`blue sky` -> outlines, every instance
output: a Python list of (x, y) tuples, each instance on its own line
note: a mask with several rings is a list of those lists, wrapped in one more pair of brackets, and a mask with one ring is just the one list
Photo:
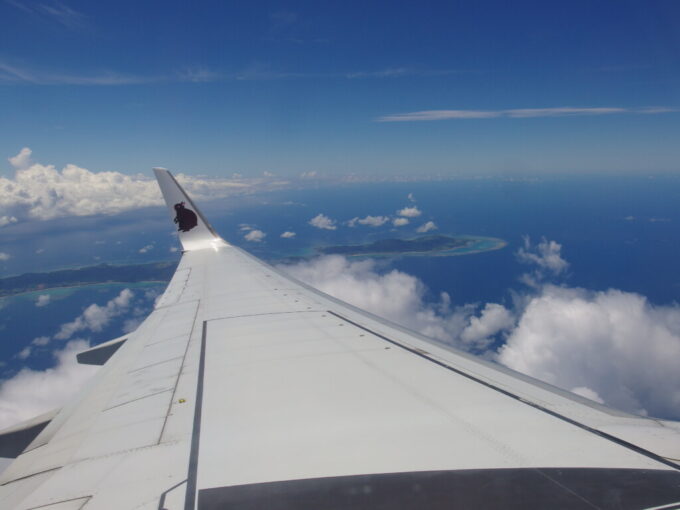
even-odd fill
[(258, 175), (265, 171), (290, 176), (301, 172), (420, 175), (443, 174), (485, 175), (622, 172), (656, 173), (677, 171), (680, 149), (680, 53), (680, 4), (674, 1), (472, 2), (181, 2), (0, 1), (0, 156), (14, 156), (24, 145), (32, 148), (36, 159), (60, 167), (69, 162), (96, 171), (146, 172), (157, 164), (188, 173)]

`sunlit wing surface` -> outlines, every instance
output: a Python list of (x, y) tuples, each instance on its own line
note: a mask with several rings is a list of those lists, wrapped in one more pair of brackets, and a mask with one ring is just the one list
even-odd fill
[(104, 365), (88, 386), (44, 425), (26, 424), (33, 432), (24, 450), (0, 478), (0, 508), (61, 510), (128, 509), (371, 509), (680, 508), (680, 428), (677, 424), (627, 415), (442, 345), (323, 294), (291, 278), (221, 239), (167, 170), (154, 169), (184, 249), (180, 265), (155, 310), (135, 332), (82, 356), (86, 362)]

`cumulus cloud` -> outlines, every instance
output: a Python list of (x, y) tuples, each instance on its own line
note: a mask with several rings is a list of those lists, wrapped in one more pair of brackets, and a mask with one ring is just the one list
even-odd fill
[(378, 227), (383, 225), (389, 221), (389, 217), (385, 216), (375, 216), (367, 215), (366, 217), (360, 218), (356, 217), (348, 221), (348, 226), (353, 227), (357, 224), (369, 226), (374, 227)]
[(31, 346), (28, 346), (23, 349), (17, 354), (17, 358), (23, 360), (27, 359), (30, 355), (32, 350)]
[(34, 339), (31, 343), (33, 345), (40, 346), (44, 346), (48, 344), (50, 340), (50, 337), (46, 336), (42, 336)]
[(25, 147), (20, 150), (18, 154), (12, 157), (8, 158), (8, 160), (12, 166), (16, 169), (24, 169), (31, 165), (31, 157), (32, 153), (31, 148)]
[(282, 238), (292, 238), (296, 236), (296, 233), (291, 231), (285, 231), (279, 236)]
[(398, 215), (403, 217), (414, 218), (420, 216), (422, 213), (418, 208), (416, 205), (410, 207), (406, 207), (398, 211), (397, 212)]
[(43, 307), (49, 304), (52, 297), (48, 294), (42, 294), (38, 296), (38, 297), (35, 304), (36, 307)]
[(680, 357), (680, 306), (653, 306), (641, 295), (617, 290), (597, 291), (548, 285), (531, 298), (522, 313), (517, 325), (498, 354), (498, 360), (507, 366), (561, 387), (626, 411), (656, 416), (680, 418), (680, 372), (677, 368), (677, 361)]
[(6, 261), (10, 259), (11, 257), (11, 255), (5, 252), (0, 252), (0, 261)]
[[(95, 172), (68, 163), (60, 172), (54, 166), (30, 162), (31, 150), (25, 147), (17, 156), (8, 159), (15, 169), (14, 178), (0, 177), (0, 210), (12, 211), (12, 215), (2, 214), (8, 218), (25, 216), (36, 219), (49, 219), (67, 216), (82, 216), (98, 214), (110, 215), (137, 208), (163, 204), (156, 181), (146, 176), (132, 176), (113, 171)], [(197, 200), (208, 200), (254, 189), (258, 184), (257, 180), (247, 183), (224, 179), (211, 179), (176, 174), (177, 181)]]
[(392, 222), (393, 226), (398, 227), (404, 226), (408, 224), (409, 224), (409, 220), (406, 218), (400, 217), (402, 218), (395, 218)]
[(149, 244), (145, 246), (138, 250), (139, 253), (143, 254), (148, 252), (154, 248), (153, 244)]
[(407, 198), (411, 203), (415, 203), (416, 201), (415, 197), (413, 193), (409, 193), (407, 196)]
[(320, 229), (332, 230), (336, 230), (335, 222), (336, 221), (321, 213), (320, 213), (309, 221), (308, 223), (313, 226)]
[(556, 117), (575, 116), (595, 116), (617, 114), (657, 114), (675, 112), (675, 108), (661, 107), (627, 108), (619, 107), (549, 107), (547, 108), (531, 108), (496, 110), (428, 110), (382, 116), (376, 119), (379, 122), (437, 121), (435, 120), (466, 119), (515, 118)]
[(79, 365), (76, 360), (77, 353), (89, 348), (89, 343), (83, 340), (75, 340), (66, 344), (65, 348), (54, 353), (56, 365), (44, 371), (37, 371), (25, 368), (18, 372), (15, 376), (0, 383), (0, 428), (4, 428), (46, 412), (62, 405), (89, 379), (95, 374), (99, 367), (87, 365)]
[(12, 216), (4, 215), (5, 216), (0, 216), (0, 227), (3, 227), (9, 225), (18, 221), (16, 217)]
[(438, 228), (434, 222), (433, 221), (429, 221), (419, 227), (415, 230), (419, 233), (425, 233), (430, 231), (435, 230)]
[[(464, 346), (459, 336), (463, 331), (470, 328), (470, 319), (475, 309), (474, 304), (452, 309), (450, 297), (447, 293), (442, 293), (436, 302), (428, 302), (426, 298), (427, 288), (418, 278), (396, 270), (381, 272), (376, 262), (372, 260), (352, 261), (338, 255), (322, 257), (292, 265), (281, 266), (283, 270), (295, 277), (333, 296), (443, 342), (449, 343), (474, 351), (487, 345), (488, 341), (482, 334), (473, 335), (472, 330), (466, 337)], [(485, 331), (490, 332), (495, 324), (498, 331), (500, 321), (494, 316), (495, 310), (491, 309), (484, 319)]]
[(86, 308), (82, 314), (72, 321), (64, 324), (60, 328), (57, 334), (53, 335), (55, 339), (65, 340), (70, 338), (77, 332), (85, 330), (96, 331), (101, 331), (113, 318), (122, 314), (128, 310), (135, 293), (126, 288), (121, 291), (119, 295), (109, 301), (103, 306), (92, 304)]
[(261, 242), (266, 236), (266, 235), (263, 231), (255, 229), (256, 230), (250, 230), (244, 237), (247, 241), (252, 242)]
[(520, 279), (528, 285), (534, 287), (538, 286), (548, 277), (557, 276), (565, 272), (569, 266), (568, 262), (561, 256), (562, 245), (552, 240), (549, 241), (544, 238), (536, 245), (532, 245), (529, 236), (523, 238), (524, 244), (519, 249), (516, 254), (519, 261), (526, 264), (533, 265), (534, 269), (529, 273), (522, 275)]
[(479, 317), (473, 316), (469, 318), (469, 322), (465, 329), (461, 332), (460, 338), (465, 345), (473, 345), (479, 348), (484, 348), (491, 344), (498, 333), (510, 329), (514, 324), (514, 317), (510, 310), (499, 304), (491, 303), (487, 303)]

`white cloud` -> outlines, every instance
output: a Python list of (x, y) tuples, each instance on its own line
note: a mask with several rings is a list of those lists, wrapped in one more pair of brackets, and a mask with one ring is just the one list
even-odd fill
[(145, 317), (139, 316), (125, 320), (123, 325), (122, 330), (124, 334), (130, 333), (135, 331), (141, 324), (144, 321)]
[(40, 346), (44, 346), (48, 344), (50, 340), (50, 337), (46, 336), (42, 336), (34, 339), (31, 343), (33, 345)]
[(353, 227), (357, 224), (370, 226), (373, 227), (378, 227), (383, 225), (389, 221), (389, 217), (385, 216), (374, 216), (368, 215), (363, 218), (356, 217), (348, 221), (348, 226)]
[[(474, 350), (487, 344), (486, 338), (474, 338), (470, 332), (464, 346), (460, 340), (460, 333), (469, 326), (469, 317), (474, 311), (474, 306), (468, 306), (451, 309), (449, 296), (445, 293), (441, 294), (438, 303), (428, 303), (425, 299), (426, 287), (419, 279), (400, 271), (394, 270), (382, 274), (374, 260), (351, 261), (341, 256), (335, 255), (321, 257), (293, 265), (281, 266), (283, 270), (295, 277), (331, 295), (441, 341)], [(484, 320), (485, 324), (495, 322), (489, 318)]]
[(516, 253), (517, 257), (520, 262), (536, 266), (532, 272), (522, 275), (521, 280), (529, 286), (538, 286), (547, 276), (556, 276), (565, 272), (570, 264), (561, 256), (561, 245), (553, 240), (548, 241), (544, 238), (535, 246), (532, 245), (529, 236), (524, 236), (524, 244)]
[(275, 175), (275, 174), (271, 172), (268, 171), (264, 171), (263, 174), (263, 176), (268, 178), (276, 176)]
[(407, 198), (411, 203), (415, 203), (416, 201), (415, 197), (413, 193), (409, 193), (407, 196)]
[(507, 366), (566, 389), (577, 390), (580, 394), (626, 411), (656, 416), (680, 418), (680, 371), (676, 365), (680, 356), (680, 306), (667, 307), (651, 305), (642, 295), (614, 290), (594, 292), (583, 289), (558, 287), (548, 284), (535, 296), (531, 297), (520, 317), (517, 326), (509, 335), (506, 343), (499, 351), (498, 360)]
[(266, 236), (266, 235), (263, 231), (259, 230), (252, 230), (245, 234), (244, 238), (248, 241), (253, 242), (261, 242)]
[(30, 148), (24, 146), (17, 155), (12, 157), (8, 158), (8, 160), (13, 167), (20, 170), (26, 168), (31, 165), (31, 158), (32, 152)]
[(88, 342), (81, 340), (75, 340), (68, 343), (63, 350), (55, 352), (56, 366), (43, 371), (37, 371), (25, 368), (9, 379), (4, 381), (0, 384), (0, 429), (43, 413), (62, 405), (97, 371), (98, 367), (87, 365), (79, 365), (76, 360), (77, 353), (89, 348)]
[(87, 16), (59, 2), (51, 3), (41, 3), (31, 4), (14, 0), (7, 0), (8, 4), (34, 16), (40, 17), (57, 23), (69, 29), (75, 30), (87, 28), (89, 25)]
[(11, 255), (5, 252), (0, 252), (0, 261), (6, 261), (10, 259), (11, 257)]
[(491, 303), (487, 303), (485, 307), (481, 312), (481, 316), (477, 317), (476, 316), (470, 317), (468, 325), (461, 333), (460, 338), (465, 345), (473, 345), (478, 348), (482, 348), (490, 345), (495, 335), (502, 331), (510, 329), (514, 324), (514, 317), (512, 313), (502, 305)]
[(300, 174), (300, 178), (307, 179), (312, 179), (317, 177), (317, 172), (315, 171), (309, 171), (307, 172), (303, 172)]
[(409, 224), (409, 220), (406, 218), (402, 218), (404, 217), (400, 218), (395, 218), (392, 222), (393, 226), (398, 227), (405, 226), (405, 225)]
[[(163, 204), (156, 181), (146, 176), (132, 176), (113, 171), (93, 172), (68, 163), (60, 172), (53, 166), (30, 162), (30, 149), (25, 148), (16, 156), (9, 159), (16, 170), (13, 178), (0, 177), (0, 209), (12, 210), (14, 218), (22, 214), (31, 218), (46, 219), (68, 216), (81, 216), (99, 214), (115, 214), (128, 210)], [(176, 174), (177, 181), (197, 200), (207, 200), (255, 189), (260, 181), (236, 182), (226, 179), (211, 179)]]
[(617, 114), (657, 114), (675, 112), (675, 108), (659, 107), (627, 108), (617, 107), (550, 107), (548, 108), (532, 108), (497, 110), (428, 110), (382, 116), (375, 120), (381, 122), (434, 121), (438, 120), (461, 119), (517, 118), (553, 117), (576, 116), (593, 116)]
[(397, 212), (398, 215), (403, 217), (414, 218), (420, 216), (422, 213), (418, 208), (417, 206), (413, 206), (411, 207), (406, 207), (398, 211)]
[(433, 221), (429, 221), (419, 227), (415, 230), (419, 233), (423, 233), (435, 230), (438, 228), (434, 222)]
[(0, 60), (0, 83), (29, 83), (35, 85), (71, 85), (94, 86), (110, 86), (151, 83), (161, 81), (186, 81), (182, 75), (171, 76), (143, 76), (109, 71), (100, 73), (74, 74), (45, 72), (38, 69), (23, 68), (5, 61)]
[(285, 231), (279, 236), (282, 238), (292, 238), (296, 236), (296, 233), (291, 231)]
[(6, 216), (0, 216), (0, 227), (3, 227), (13, 223), (15, 223), (18, 221), (16, 217), (12, 216), (4, 215)]
[(148, 244), (150, 245), (147, 245), (138, 250), (138, 252), (143, 254), (146, 253), (154, 248), (154, 245), (152, 244)]
[(27, 359), (30, 355), (32, 350), (31, 346), (28, 346), (23, 349), (17, 354), (17, 358), (23, 360)]
[(52, 297), (48, 294), (42, 294), (38, 296), (38, 297), (35, 304), (36, 307), (43, 307), (49, 304)]
[(176, 77), (178, 81), (197, 83), (204, 83), (216, 81), (220, 79), (221, 75), (205, 67), (199, 66), (195, 67), (188, 67), (181, 70), (177, 73)]
[(113, 318), (122, 314), (127, 311), (135, 294), (128, 288), (122, 290), (118, 296), (108, 301), (106, 305), (100, 306), (96, 304), (92, 304), (86, 308), (82, 314), (72, 321), (61, 326), (59, 331), (53, 338), (62, 340), (71, 338), (76, 332), (84, 330), (101, 331)]
[(332, 230), (336, 230), (335, 221), (325, 215), (320, 213), (309, 221), (308, 223), (313, 226), (320, 229)]
[(178, 251), (178, 248), (174, 246), (173, 246), (169, 248), (169, 251), (172, 253), (174, 253)]

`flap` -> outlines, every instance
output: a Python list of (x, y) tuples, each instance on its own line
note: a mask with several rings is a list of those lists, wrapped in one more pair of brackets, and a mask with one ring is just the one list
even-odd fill
[(87, 350), (81, 352), (77, 354), (77, 360), (79, 364), (100, 365), (104, 365), (110, 358), (122, 345), (127, 339), (127, 335), (117, 338), (97, 345)]
[(55, 409), (48, 412), (12, 426), (0, 432), (0, 457), (9, 458), (15, 458), (22, 453), (24, 449), (28, 446), (56, 415), (60, 409)]

